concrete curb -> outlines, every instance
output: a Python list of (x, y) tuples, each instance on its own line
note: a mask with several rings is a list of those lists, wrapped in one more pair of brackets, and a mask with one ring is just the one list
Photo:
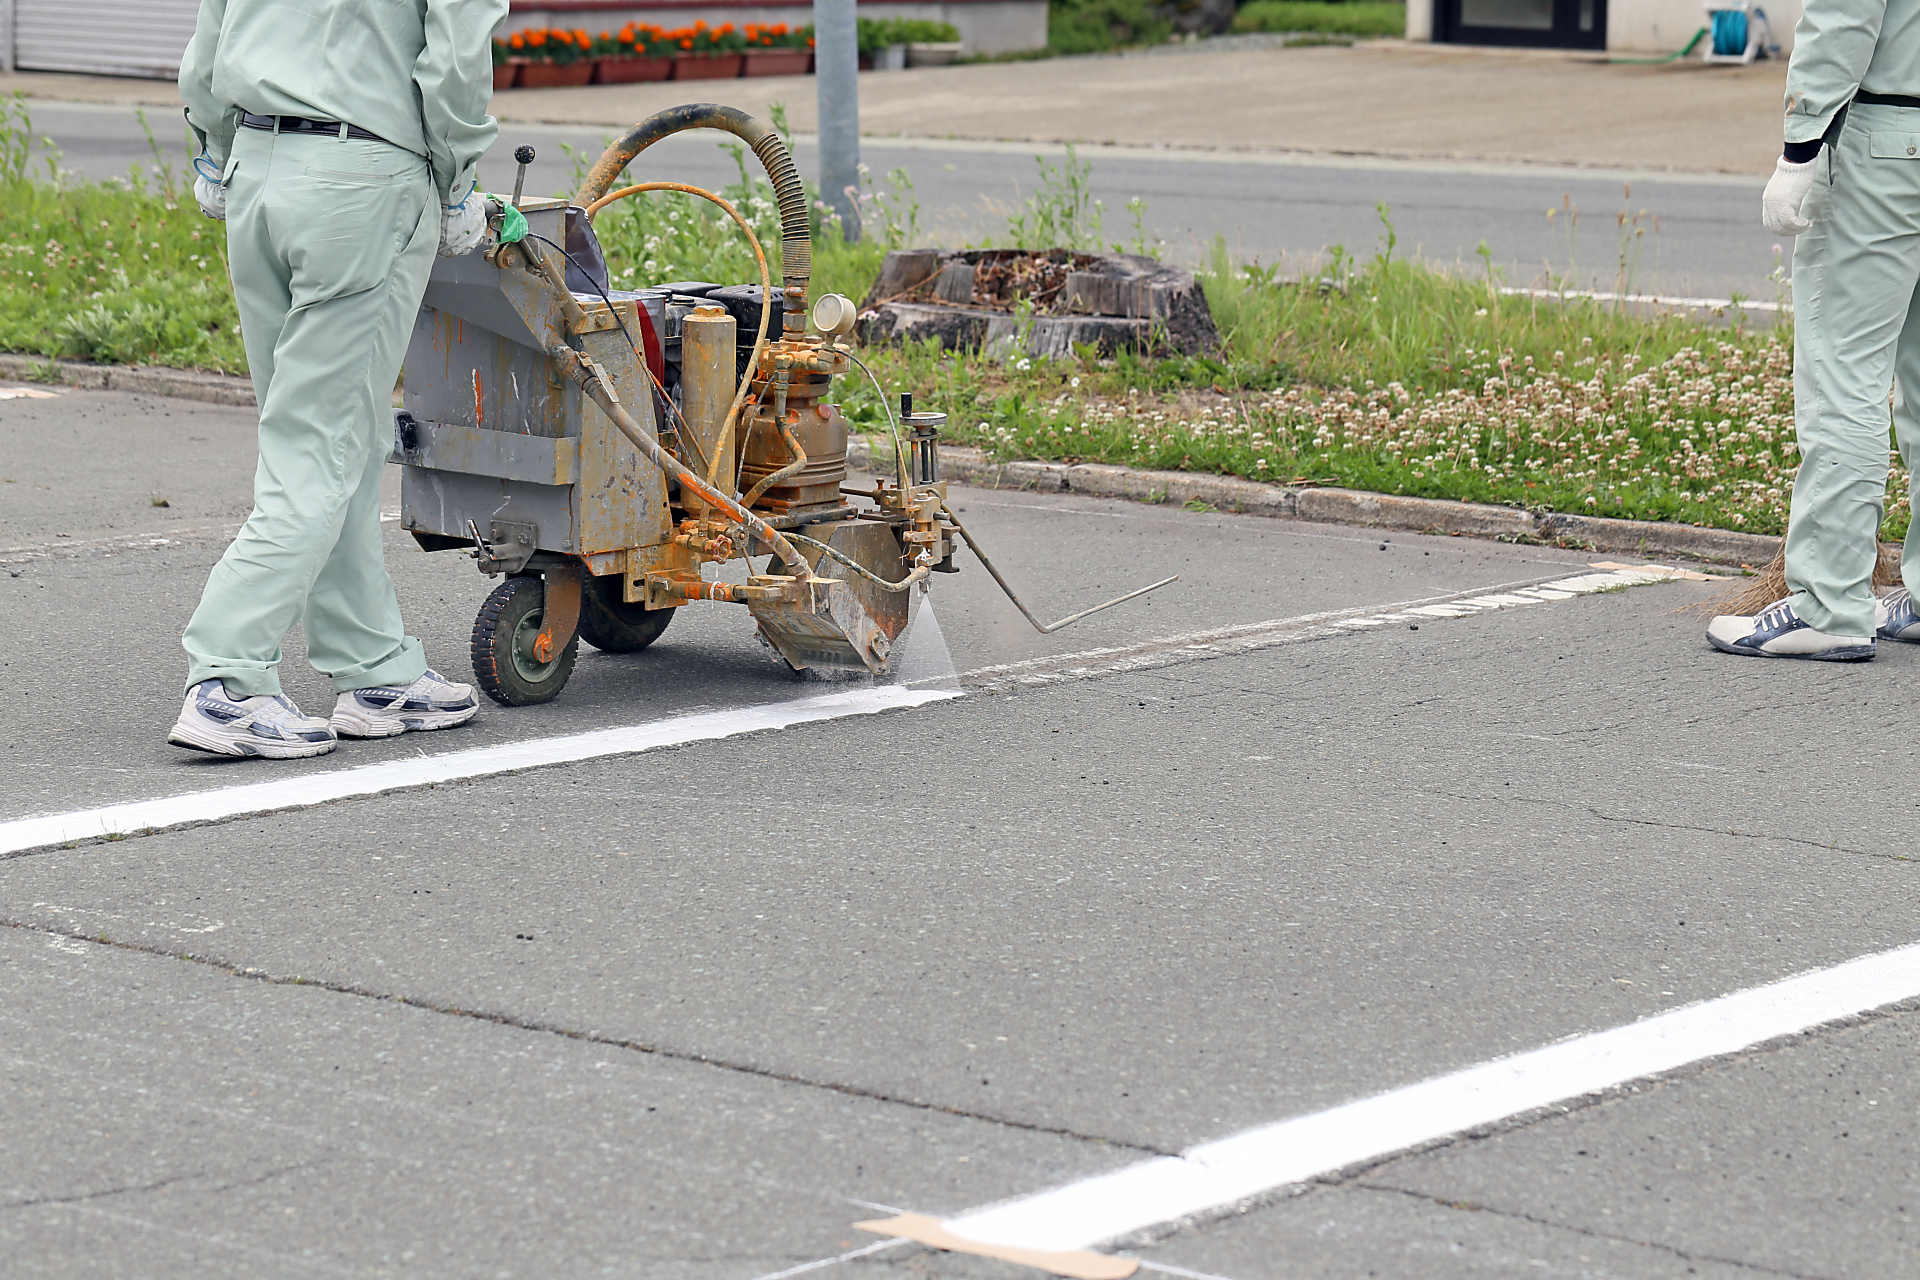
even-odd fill
[[(1234, 477), (1167, 471), (1142, 470), (1104, 464), (1024, 461), (996, 462), (975, 448), (945, 447), (939, 452), (944, 476), (983, 487), (1071, 493), (1160, 504), (1201, 502), (1228, 512), (1409, 532), (1480, 537), (1509, 542), (1532, 542), (1649, 557), (1732, 565), (1762, 566), (1774, 559), (1780, 540), (1769, 536), (1691, 526), (1529, 511), (1517, 508), (1317, 487), (1270, 485)], [(849, 462), (871, 467), (875, 453), (866, 441), (850, 441)], [(888, 467), (887, 453), (880, 452), (880, 466)]]
[[(1106, 464), (1023, 461), (996, 462), (977, 449), (949, 446), (940, 451), (946, 476), (984, 487), (1072, 493), (1161, 504), (1202, 502), (1227, 512), (1383, 529), (1574, 546), (1591, 550), (1731, 565), (1765, 565), (1774, 557), (1780, 541), (1768, 536), (1667, 523), (1621, 520), (1329, 488), (1271, 485), (1234, 477), (1181, 472), (1141, 470)], [(251, 382), (236, 376), (164, 368), (107, 366), (0, 353), (0, 379), (45, 380), (50, 366), (66, 386), (167, 396), (230, 406), (253, 406)], [(849, 443), (849, 464), (871, 467), (874, 454), (866, 441), (855, 439)]]
[[(231, 375), (158, 367), (110, 366), (0, 353), (0, 377), (25, 381), (56, 381), (65, 385), (87, 389), (157, 395), (231, 406), (251, 406), (256, 402), (250, 380)], [(58, 378), (48, 378), (50, 367)]]

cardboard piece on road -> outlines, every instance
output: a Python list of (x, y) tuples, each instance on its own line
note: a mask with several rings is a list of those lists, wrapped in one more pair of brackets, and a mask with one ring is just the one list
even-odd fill
[(11, 385), (0, 386), (0, 400), (17, 399), (46, 399), (57, 398), (59, 393), (42, 389)]
[(1627, 570), (1657, 575), (1665, 580), (1676, 581), (1720, 581), (1725, 575), (1713, 575), (1691, 570), (1650, 563), (1634, 564), (1608, 561), (1591, 563), (1589, 567), (1597, 570), (1612, 571)]
[(907, 1239), (938, 1249), (992, 1258), (1031, 1267), (1073, 1280), (1125, 1280), (1135, 1274), (1139, 1265), (1136, 1259), (1122, 1258), (1089, 1251), (1054, 1252), (1006, 1246), (971, 1240), (951, 1234), (939, 1220), (920, 1214), (904, 1213), (892, 1218), (857, 1222), (854, 1228), (881, 1235)]

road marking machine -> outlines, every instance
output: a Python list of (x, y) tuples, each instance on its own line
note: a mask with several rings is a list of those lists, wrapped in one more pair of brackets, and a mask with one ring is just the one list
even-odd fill
[[(491, 210), (496, 227), (525, 218), (525, 238), (436, 264), (407, 354), (394, 457), (403, 467), (402, 524), (425, 550), (469, 549), (483, 573), (504, 578), (481, 607), (472, 632), (472, 662), (481, 689), (506, 706), (552, 700), (570, 678), (581, 637), (604, 652), (638, 652), (660, 637), (679, 608), (699, 600), (744, 605), (771, 651), (793, 671), (886, 673), (932, 573), (955, 572), (956, 542), (965, 541), (1029, 622), (1047, 632), (1173, 581), (1172, 577), (1047, 625), (1026, 609), (949, 506), (937, 451), (944, 415), (915, 411), (903, 395), (899, 417), (876, 380), (890, 426), (893, 471), (866, 490), (847, 487), (847, 421), (828, 397), (834, 379), (864, 366), (849, 346), (857, 311), (849, 299), (829, 293), (808, 306), (811, 253), (808, 198), (784, 140), (772, 126), (734, 108), (700, 103), (659, 112), (610, 145), (571, 199), (522, 199), (532, 148), (521, 146), (513, 200)], [(737, 224), (760, 264), (759, 285), (678, 282), (641, 290), (613, 290), (592, 219), (614, 200), (669, 189), (716, 202)], [(752, 228), (724, 198), (681, 183), (652, 182), (612, 188), (631, 162), (660, 139), (690, 129), (719, 129), (743, 140), (759, 160), (776, 193), (781, 223), (779, 288)], [(706, 568), (745, 560), (746, 574), (709, 578)]]

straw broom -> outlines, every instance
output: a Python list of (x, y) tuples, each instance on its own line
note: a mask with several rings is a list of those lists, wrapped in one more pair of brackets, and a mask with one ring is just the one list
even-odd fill
[[(1765, 568), (1741, 584), (1738, 589), (1726, 596), (1699, 605), (1701, 612), (1752, 616), (1788, 595), (1785, 572), (1784, 540), (1780, 549)], [(1901, 567), (1902, 549), (1900, 544), (1879, 544), (1877, 561), (1871, 583), (1876, 590), (1902, 586)]]

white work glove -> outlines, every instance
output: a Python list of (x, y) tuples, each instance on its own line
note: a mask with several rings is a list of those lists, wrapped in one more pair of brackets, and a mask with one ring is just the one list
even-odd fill
[(1783, 156), (1777, 160), (1775, 171), (1767, 185), (1762, 200), (1762, 221), (1767, 230), (1778, 235), (1796, 235), (1809, 229), (1812, 222), (1802, 215), (1802, 208), (1812, 188), (1818, 158), (1801, 163), (1790, 162)]
[(194, 196), (204, 216), (217, 221), (225, 221), (227, 192), (225, 184), (221, 179), (221, 170), (203, 153), (192, 162), (195, 171)]
[(477, 192), (471, 191), (458, 205), (443, 206), (439, 251), (440, 256), (453, 257), (469, 253), (478, 248), (485, 242), (489, 229), (486, 216), (485, 201)]

